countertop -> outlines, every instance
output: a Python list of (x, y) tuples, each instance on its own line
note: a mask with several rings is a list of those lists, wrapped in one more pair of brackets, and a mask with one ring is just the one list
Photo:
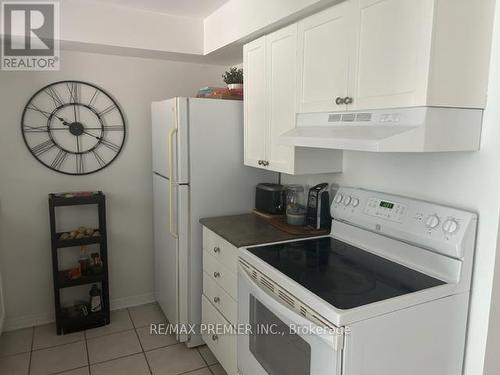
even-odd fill
[(276, 228), (263, 219), (252, 213), (239, 215), (205, 218), (200, 219), (201, 224), (226, 240), (237, 248), (263, 244), (275, 242), (286, 241), (311, 237), (306, 235), (291, 235)]

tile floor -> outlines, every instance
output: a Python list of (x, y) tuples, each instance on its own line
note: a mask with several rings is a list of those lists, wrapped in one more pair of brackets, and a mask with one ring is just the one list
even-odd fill
[(157, 304), (150, 304), (112, 312), (110, 325), (82, 332), (57, 337), (54, 324), (4, 333), (0, 338), (0, 375), (47, 375), (52, 374), (69, 375), (225, 375), (226, 373), (206, 346), (194, 349), (187, 349), (184, 344), (178, 344), (173, 336), (149, 335), (149, 324), (164, 322), (165, 318)]

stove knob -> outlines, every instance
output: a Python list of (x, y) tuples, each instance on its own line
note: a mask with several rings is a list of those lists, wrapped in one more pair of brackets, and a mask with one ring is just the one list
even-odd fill
[(346, 196), (343, 201), (343, 204), (346, 206), (348, 206), (351, 202), (352, 199), (351, 196)]
[(456, 220), (454, 219), (447, 219), (443, 224), (443, 231), (447, 234), (451, 234), (455, 233), (458, 229), (458, 224)]
[(426, 220), (426, 226), (430, 229), (434, 229), (439, 226), (440, 222), (440, 220), (438, 216), (436, 215), (430, 215)]
[(351, 203), (353, 207), (357, 207), (359, 204), (359, 199), (355, 198), (351, 201), (353, 202)]
[(342, 202), (343, 198), (342, 193), (341, 195), (340, 193), (336, 195), (335, 202), (339, 204), (340, 203)]

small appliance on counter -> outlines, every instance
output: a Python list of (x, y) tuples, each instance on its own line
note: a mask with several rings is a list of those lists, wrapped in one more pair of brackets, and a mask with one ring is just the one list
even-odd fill
[(315, 229), (331, 229), (330, 201), (330, 197), (328, 189), (328, 183), (322, 183), (312, 187), (309, 191), (307, 206), (307, 210), (306, 225), (310, 226)]
[(307, 210), (306, 205), (305, 190), (303, 186), (299, 185), (288, 185), (286, 192), (286, 199), (287, 203), (286, 208), (286, 217), (288, 225), (299, 226), (305, 226), (306, 222)]
[(260, 212), (265, 214), (276, 215), (280, 215), (284, 214), (285, 208), (285, 188), (283, 185), (270, 183), (261, 183), (256, 186), (255, 206), (256, 210)]

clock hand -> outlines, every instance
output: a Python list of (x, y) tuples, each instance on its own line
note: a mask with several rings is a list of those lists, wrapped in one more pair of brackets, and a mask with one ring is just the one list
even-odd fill
[(59, 116), (55, 116), (62, 124), (66, 126), (70, 126), (70, 123), (66, 121), (65, 120), (65, 119)]
[(83, 133), (98, 140), (102, 139), (100, 138), (102, 137), (96, 136), (94, 135), (84, 130), (83, 129)]

